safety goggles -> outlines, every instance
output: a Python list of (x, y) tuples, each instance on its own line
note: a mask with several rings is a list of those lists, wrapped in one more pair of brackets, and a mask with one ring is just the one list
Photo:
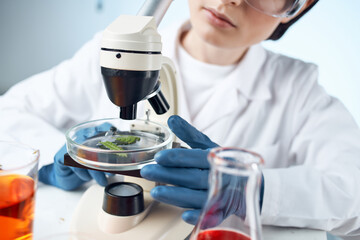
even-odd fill
[(291, 17), (293, 16), (303, 7), (307, 0), (245, 0), (246, 3), (255, 9), (261, 12), (274, 17)]

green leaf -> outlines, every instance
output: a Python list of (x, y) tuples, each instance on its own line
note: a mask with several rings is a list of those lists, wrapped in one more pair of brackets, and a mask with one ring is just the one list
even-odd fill
[[(108, 141), (104, 141), (106, 142), (98, 142), (108, 149), (111, 150), (123, 151), (124, 149), (118, 146), (112, 142)], [(121, 157), (127, 157), (127, 154), (125, 153), (117, 153), (115, 154)]]
[(115, 143), (118, 145), (128, 145), (133, 144), (138, 141), (140, 141), (140, 137), (134, 136), (120, 136), (115, 139)]

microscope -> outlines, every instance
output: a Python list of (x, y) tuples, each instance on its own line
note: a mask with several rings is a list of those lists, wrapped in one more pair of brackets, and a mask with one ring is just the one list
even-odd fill
[(137, 106), (138, 102), (147, 100), (155, 112), (159, 115), (166, 113), (170, 107), (162, 92), (160, 78), (168, 85), (166, 90), (170, 91), (167, 97), (171, 97), (171, 103), (174, 103), (176, 95), (176, 85), (174, 67), (170, 59), (162, 56), (161, 52), (162, 48), (161, 37), (157, 31), (157, 27), (170, 4), (172, 0), (147, 0), (137, 16), (129, 16), (123, 15), (118, 18), (106, 28), (103, 34), (100, 56), (101, 71), (108, 96), (112, 103), (120, 107), (120, 118), (125, 120), (136, 119)]
[[(178, 114), (178, 102), (176, 73), (174, 65), (171, 60), (161, 54), (162, 44), (157, 28), (172, 0), (146, 0), (137, 16), (120, 16), (104, 30), (101, 46), (100, 57), (100, 65), (104, 84), (108, 97), (112, 103), (120, 108), (119, 119), (101, 119), (80, 124), (68, 130), (66, 134), (68, 154), (65, 158), (65, 165), (91, 169), (123, 175), (121, 180), (116, 180), (104, 188), (96, 184), (91, 186), (83, 195), (76, 209), (71, 222), (71, 231), (87, 233), (97, 239), (150, 239), (184, 239), (192, 232), (193, 226), (186, 223), (181, 219), (182, 209), (154, 201), (150, 195), (150, 189), (159, 184), (142, 179), (139, 173), (142, 166), (153, 163), (153, 158), (156, 152), (166, 149), (176, 147), (173, 135), (167, 125), (167, 120), (170, 115)], [(77, 140), (77, 132), (91, 129), (98, 129), (107, 126), (103, 132), (95, 136), (90, 136), (89, 143), (98, 137), (109, 139), (115, 133), (127, 133), (126, 139), (146, 139), (138, 149), (133, 144), (128, 148), (118, 148), (108, 141), (104, 145), (110, 149), (99, 149)], [(144, 116), (146, 111), (146, 120), (138, 119), (138, 115)], [(150, 109), (154, 110), (155, 114), (150, 117)]]

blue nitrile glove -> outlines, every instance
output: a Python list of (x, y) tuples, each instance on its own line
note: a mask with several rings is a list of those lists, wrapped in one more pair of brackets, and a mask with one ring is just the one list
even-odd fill
[[(55, 186), (65, 190), (72, 190), (77, 188), (84, 183), (93, 179), (95, 179), (97, 183), (103, 186), (107, 186), (107, 179), (104, 173), (99, 171), (67, 166), (64, 165), (64, 156), (67, 152), (66, 145), (65, 145), (54, 155), (54, 163), (49, 165), (43, 166), (39, 171), (39, 179), (41, 182)], [(81, 142), (88, 138), (96, 135), (100, 132), (107, 131), (110, 129), (111, 125), (106, 123), (97, 127), (93, 127), (85, 129), (80, 130), (77, 134), (77, 141)]]
[[(184, 120), (178, 116), (171, 116), (168, 121), (168, 125), (175, 135), (190, 146), (193, 149), (170, 149), (161, 151), (155, 155), (155, 160), (158, 164), (147, 165), (142, 168), (141, 173), (142, 177), (152, 181), (174, 185), (176, 186), (157, 186), (150, 191), (153, 198), (159, 201), (185, 208), (191, 208), (194, 210), (188, 210), (184, 212), (182, 216), (185, 221), (191, 224), (195, 224), (200, 214), (201, 210), (207, 199), (209, 164), (207, 158), (210, 148), (219, 146), (208, 138), (208, 137), (200, 132)], [(241, 200), (239, 195), (238, 203), (231, 205), (228, 209), (224, 208), (223, 216), (225, 216), (238, 210), (241, 206)]]

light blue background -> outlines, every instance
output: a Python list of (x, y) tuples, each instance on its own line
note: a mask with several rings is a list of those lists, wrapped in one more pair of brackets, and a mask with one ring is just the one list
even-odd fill
[[(0, 0), (0, 94), (4, 93), (10, 86), (32, 75), (45, 70), (72, 56), (78, 49), (98, 31), (102, 30), (120, 14), (136, 14), (144, 0), (4, 0)], [(267, 42), (263, 44), (269, 49), (318, 64), (320, 71), (319, 81), (329, 93), (340, 98), (360, 124), (360, 67), (360, 10), (360, 1), (354, 0), (321, 0), (318, 4), (286, 34), (284, 38), (277, 42)], [(187, 0), (174, 0), (160, 27), (165, 27), (177, 19), (188, 17)]]

